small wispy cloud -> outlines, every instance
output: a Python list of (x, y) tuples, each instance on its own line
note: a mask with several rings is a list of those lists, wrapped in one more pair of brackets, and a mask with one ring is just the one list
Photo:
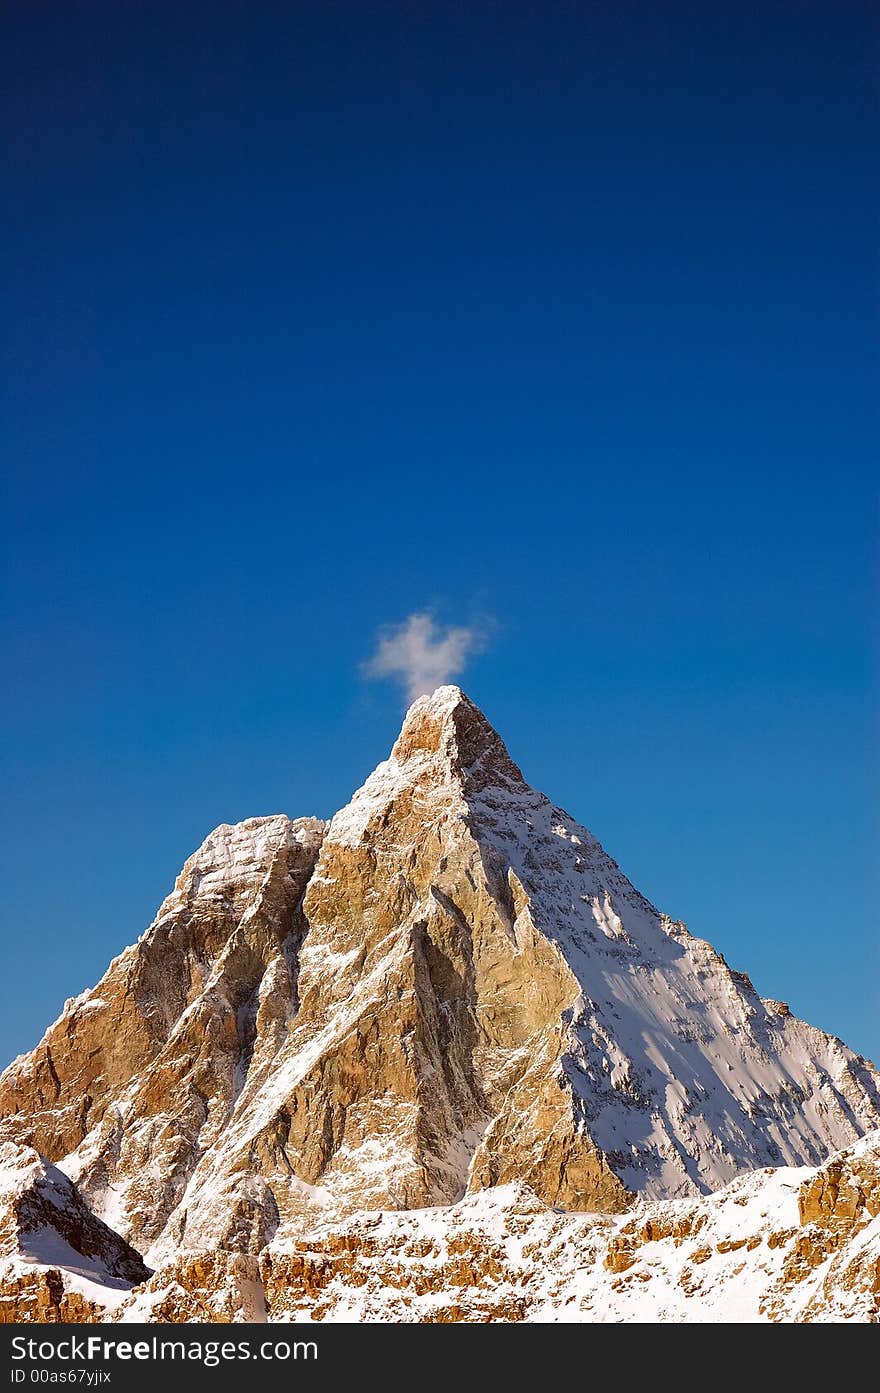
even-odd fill
[(363, 666), (364, 675), (373, 678), (394, 677), (402, 682), (410, 702), (448, 682), (463, 671), (469, 657), (484, 648), (487, 640), (488, 627), (485, 623), (456, 627), (439, 625), (430, 612), (414, 612), (402, 623), (381, 629), (378, 636), (376, 652)]

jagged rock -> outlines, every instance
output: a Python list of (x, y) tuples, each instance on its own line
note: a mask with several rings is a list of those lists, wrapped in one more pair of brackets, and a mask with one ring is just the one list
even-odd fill
[(0, 1323), (72, 1321), (86, 1322), (102, 1318), (106, 1305), (151, 1275), (138, 1252), (90, 1211), (69, 1179), (32, 1149), (7, 1142), (0, 1144)]
[(222, 1133), (248, 1070), (258, 1034), (264, 1057), (279, 1046), (296, 1006), (297, 946), (306, 928), (300, 904), (324, 829), (319, 821), (278, 816), (218, 828), (187, 862), (148, 933), (113, 962), (97, 988), (72, 1001), (32, 1054), (15, 1061), (0, 1078), (0, 1134), (31, 1143), (54, 1161), (66, 1156), (65, 1167), (96, 1208), (141, 1246), (150, 1242), (164, 1227), (201, 1155)]
[(107, 1309), (100, 1302), (92, 1301), (67, 1286), (67, 1274), (56, 1268), (38, 1268), (21, 1274), (6, 1270), (0, 1273), (0, 1324), (53, 1324), (62, 1323), (89, 1324), (102, 1322)]
[(838, 1222), (850, 1232), (856, 1224), (880, 1214), (880, 1165), (875, 1151), (869, 1146), (857, 1147), (828, 1161), (812, 1178), (804, 1183), (799, 1194), (799, 1212), (801, 1224)]

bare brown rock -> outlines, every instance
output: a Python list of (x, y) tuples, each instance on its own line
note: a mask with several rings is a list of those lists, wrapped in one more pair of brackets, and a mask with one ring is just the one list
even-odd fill
[(839, 1224), (848, 1230), (880, 1213), (880, 1168), (875, 1157), (869, 1154), (833, 1158), (802, 1186), (799, 1196), (799, 1212), (802, 1225), (816, 1222)]
[(214, 1253), (196, 1252), (183, 1254), (134, 1291), (131, 1296), (110, 1313), (112, 1320), (123, 1320), (132, 1308), (136, 1307), (138, 1319), (151, 1323), (179, 1324), (192, 1322), (229, 1323), (265, 1321), (266, 1317), (265, 1297), (257, 1259), (237, 1253)]
[(104, 1320), (105, 1308), (99, 1303), (90, 1301), (79, 1293), (68, 1289), (63, 1272), (56, 1268), (39, 1268), (21, 1275), (6, 1275), (0, 1284), (0, 1324), (19, 1324), (96, 1323)]

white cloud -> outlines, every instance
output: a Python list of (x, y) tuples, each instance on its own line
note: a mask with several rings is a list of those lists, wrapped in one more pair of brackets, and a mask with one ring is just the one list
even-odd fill
[(463, 627), (446, 627), (437, 624), (429, 612), (411, 613), (402, 624), (387, 627), (380, 631), (376, 652), (364, 666), (365, 675), (373, 678), (396, 677), (403, 683), (410, 702), (446, 683), (463, 670), (470, 655), (481, 650), (485, 643), (485, 629), (479, 626)]

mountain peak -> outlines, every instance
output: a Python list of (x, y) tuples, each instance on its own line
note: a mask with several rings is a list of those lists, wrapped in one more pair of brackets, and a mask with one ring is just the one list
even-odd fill
[(389, 757), (378, 765), (346, 806), (334, 815), (328, 830), (329, 839), (353, 846), (359, 844), (372, 823), (386, 821), (391, 807), (402, 797), (408, 805), (414, 788), (435, 806), (445, 805), (494, 787), (507, 791), (528, 791), (520, 771), (510, 757), (501, 737), (481, 711), (458, 686), (446, 685), (416, 699), (409, 709)]
[(412, 702), (407, 714), (407, 718), (418, 708), (429, 707), (439, 710), (449, 710), (462, 703), (472, 704), (462, 688), (455, 684), (443, 684), (432, 691), (421, 694)]
[(511, 759), (501, 737), (482, 712), (457, 685), (443, 685), (430, 694), (419, 697), (409, 708), (391, 755), (392, 760), (401, 765), (408, 763), (413, 757), (433, 754), (447, 757), (455, 773), (464, 773), (482, 762), (491, 765), (496, 775), (521, 779), (520, 772)]

